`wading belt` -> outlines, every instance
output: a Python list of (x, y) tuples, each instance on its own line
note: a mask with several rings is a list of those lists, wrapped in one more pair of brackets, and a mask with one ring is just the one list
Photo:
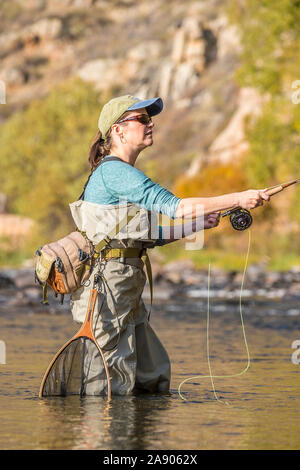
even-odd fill
[(153, 292), (152, 271), (149, 257), (145, 248), (142, 249), (130, 247), (128, 248), (107, 248), (101, 251), (101, 259), (109, 260), (111, 259), (118, 258), (126, 263), (126, 258), (139, 258), (143, 261), (146, 268), (147, 275), (149, 284), (150, 294), (150, 309), (148, 319), (150, 318), (151, 308), (152, 310)]
[[(128, 223), (135, 217), (136, 213), (131, 214), (126, 214), (126, 217), (122, 219), (112, 231), (111, 233), (110, 233), (94, 247), (94, 253), (93, 258), (96, 259), (98, 258), (107, 260), (115, 258), (119, 258), (123, 260), (131, 258), (139, 258), (143, 261), (146, 268), (148, 279), (150, 291), (150, 309), (148, 319), (149, 320), (152, 307), (153, 295), (153, 291), (152, 272), (150, 260), (145, 248), (143, 249), (131, 247), (125, 248), (104, 248), (112, 241), (111, 237), (117, 233)], [(86, 233), (82, 231), (78, 230), (86, 237), (87, 237)]]

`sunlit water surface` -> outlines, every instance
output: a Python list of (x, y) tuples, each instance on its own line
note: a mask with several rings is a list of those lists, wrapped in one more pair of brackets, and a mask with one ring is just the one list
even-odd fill
[[(6, 342), (6, 364), (0, 364), (0, 412), (1, 418), (0, 449), (97, 449), (101, 450), (178, 449), (300, 449), (300, 364), (292, 364), (292, 342), (300, 339), (300, 310), (297, 303), (248, 301), (244, 308), (244, 319), (251, 360), (250, 369), (240, 376), (214, 379), (215, 394), (210, 379), (198, 377), (208, 373), (206, 330), (206, 305), (204, 301), (178, 300), (174, 302), (157, 302), (153, 307), (151, 323), (169, 353), (173, 365), (170, 395), (143, 395), (123, 397), (113, 397), (110, 403), (100, 397), (76, 397), (39, 399), (38, 395), (41, 379), (53, 355), (79, 329), (66, 311), (48, 315), (45, 310), (34, 314), (28, 308), (13, 313), (1, 307), (0, 328), (0, 339)], [(213, 375), (231, 375), (240, 373), (247, 366), (247, 356), (240, 321), (238, 303), (225, 303), (220, 300), (212, 303), (209, 335), (210, 361)], [(195, 377), (181, 388), (184, 400), (178, 394), (178, 385), (187, 377)]]

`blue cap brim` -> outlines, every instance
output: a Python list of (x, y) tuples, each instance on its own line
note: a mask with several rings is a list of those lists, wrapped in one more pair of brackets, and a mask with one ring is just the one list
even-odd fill
[(148, 112), (149, 116), (154, 116), (158, 114), (162, 111), (163, 107), (163, 102), (161, 98), (152, 98), (154, 99), (142, 100), (144, 101), (139, 101), (133, 105), (128, 108), (128, 111), (141, 109), (142, 108), (146, 108), (147, 112)]

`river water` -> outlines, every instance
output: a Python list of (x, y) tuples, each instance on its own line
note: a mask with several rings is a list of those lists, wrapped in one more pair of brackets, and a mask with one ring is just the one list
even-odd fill
[[(1, 306), (0, 339), (6, 343), (6, 364), (0, 364), (0, 449), (97, 449), (101, 450), (176, 449), (227, 449), (300, 449), (300, 364), (292, 363), (292, 343), (300, 338), (300, 307), (297, 301), (291, 302), (248, 299), (242, 307), (250, 356), (250, 367), (245, 373), (228, 378), (214, 378), (214, 391), (210, 378), (200, 377), (209, 375), (207, 356), (206, 301), (198, 297), (156, 301), (153, 306), (151, 324), (168, 351), (173, 365), (170, 395), (143, 395), (123, 397), (113, 397), (110, 403), (100, 397), (37, 398), (43, 374), (54, 354), (78, 329), (67, 309), (31, 311), (30, 307), (11, 309)], [(238, 375), (247, 367), (247, 355), (241, 325), (238, 301), (211, 300), (209, 332), (210, 365), (213, 375)], [(182, 399), (178, 393), (179, 384), (189, 377), (193, 378), (181, 387)]]

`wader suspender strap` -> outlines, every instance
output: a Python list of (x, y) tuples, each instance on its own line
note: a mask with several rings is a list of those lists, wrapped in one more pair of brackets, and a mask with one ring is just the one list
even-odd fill
[[(87, 186), (89, 182), (90, 178), (93, 173), (94, 170), (92, 170), (85, 184), (82, 192), (78, 200), (84, 200), (84, 193)], [(103, 157), (99, 166), (103, 163), (103, 159), (105, 158), (105, 162), (108, 161), (114, 161), (116, 160), (124, 162), (123, 161), (123, 160), (117, 157), (111, 156), (113, 157)]]
[(132, 215), (128, 213), (126, 213), (125, 217), (119, 222), (117, 224), (111, 231), (108, 235), (106, 235), (104, 239), (99, 242), (94, 248), (96, 253), (100, 253), (112, 239), (111, 237), (115, 236), (115, 235), (121, 231), (123, 227), (124, 227), (135, 217), (136, 213)]
[[(131, 219), (137, 214), (131, 215), (130, 215), (126, 213), (126, 216), (116, 225), (108, 235), (95, 246), (95, 251), (99, 253), (111, 240), (112, 237), (121, 231), (124, 226), (131, 221)], [(99, 166), (103, 163), (103, 159), (105, 158), (105, 162), (108, 161), (123, 161), (123, 160), (117, 157), (113, 156), (111, 157), (103, 157), (103, 158)], [(79, 198), (79, 200), (84, 200), (84, 192), (88, 183), (93, 172), (91, 172), (84, 186), (83, 192), (82, 193)], [(82, 233), (86, 236), (85, 232), (80, 232)], [(104, 185), (107, 190), (105, 183)]]
[[(137, 214), (133, 215), (126, 214), (125, 218), (121, 220), (113, 230), (102, 240), (95, 246), (95, 251), (97, 254), (100, 253), (111, 240), (111, 236), (112, 237), (121, 231), (124, 226)], [(152, 306), (153, 296), (153, 287), (152, 272), (150, 260), (146, 250), (142, 250), (145, 252), (140, 256), (145, 265), (149, 284), (150, 292), (150, 310), (148, 316), (148, 321), (151, 313)], [(116, 156), (111, 156), (111, 157), (103, 157), (102, 162), (101, 160), (100, 166), (103, 162), (103, 159), (105, 158), (105, 162), (108, 161), (124, 161)], [(78, 200), (84, 199), (84, 192), (92, 174), (92, 171), (86, 183), (85, 183), (83, 191)], [(119, 249), (122, 253), (122, 257), (130, 257), (126, 252), (126, 248), (124, 249)]]
[(148, 316), (148, 320), (149, 322), (152, 307), (153, 295), (153, 289), (152, 272), (150, 260), (148, 255), (146, 251), (145, 253), (141, 258), (143, 261), (146, 267), (150, 291), (150, 308)]

